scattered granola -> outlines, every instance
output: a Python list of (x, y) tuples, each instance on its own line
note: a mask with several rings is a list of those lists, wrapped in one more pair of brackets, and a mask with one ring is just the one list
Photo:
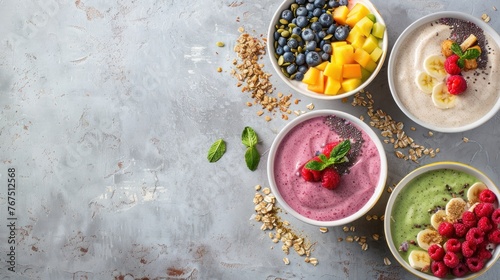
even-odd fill
[(386, 257), (384, 257), (384, 264), (387, 266), (391, 265), (391, 261)]
[(485, 13), (483, 13), (481, 17), (483, 21), (487, 23), (491, 20), (489, 16)]

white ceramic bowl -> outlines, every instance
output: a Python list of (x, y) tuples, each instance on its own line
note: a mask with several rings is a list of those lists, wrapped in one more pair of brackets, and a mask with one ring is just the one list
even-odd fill
[[(270, 149), (267, 167), (268, 177), (271, 189), (276, 197), (278, 202), (284, 210), (300, 220), (313, 225), (322, 226), (338, 226), (347, 224), (365, 215), (376, 203), (384, 190), (387, 176), (387, 159), (381, 142), (378, 137), (369, 126), (357, 118), (353, 116), (343, 112), (332, 110), (317, 110), (305, 114), (298, 117), (287, 124), (279, 133), (275, 139)], [(375, 170), (379, 171), (379, 177), (372, 179), (373, 183), (365, 183), (372, 193), (368, 195), (357, 194), (357, 198), (365, 202), (359, 203), (359, 208), (354, 212), (355, 209), (350, 210), (350, 215), (346, 215), (337, 219), (327, 220), (320, 220), (305, 216), (295, 209), (285, 200), (275, 177), (275, 165), (278, 149), (282, 150), (280, 146), (288, 134), (306, 121), (316, 118), (317, 117), (335, 116), (353, 124), (368, 137), (366, 141), (371, 141), (374, 145), (376, 151), (374, 154), (378, 153), (379, 159), (375, 157), (368, 159), (363, 158), (365, 162), (377, 163), (381, 166)], [(333, 192), (332, 195), (340, 195), (340, 191), (336, 194), (334, 192), (340, 190), (340, 186), (336, 189), (332, 190), (327, 190), (320, 186), (320, 182), (307, 186), (315, 193), (311, 195), (326, 194), (320, 192)], [(369, 176), (370, 172), (368, 168), (364, 169), (364, 163), (358, 165), (354, 165), (350, 170), (352, 177), (348, 178), (356, 178), (354, 174), (362, 174), (362, 176)], [(291, 166), (297, 171), (290, 171), (287, 176), (296, 177), (300, 180), (304, 179), (298, 173), (298, 162), (291, 160), (286, 165)], [(333, 135), (330, 133), (321, 136), (315, 135), (303, 135), (308, 144), (299, 146), (303, 148), (319, 138), (323, 141), (325, 135)], [(301, 155), (302, 161), (307, 162), (309, 159), (309, 155)], [(303, 183), (299, 181), (298, 187), (308, 188), (303, 185), (309, 183), (304, 180)], [(335, 205), (335, 210), (344, 211), (347, 207), (342, 207)], [(315, 205), (323, 202), (314, 200), (312, 203)], [(358, 184), (363, 184), (355, 179), (349, 179)], [(299, 196), (296, 192), (292, 192), (295, 199)], [(326, 127), (321, 129), (322, 132), (330, 130)], [(368, 154), (368, 152), (363, 148), (363, 153)], [(299, 155), (299, 150), (292, 150)], [(356, 163), (362, 162), (356, 159)], [(310, 210), (315, 211), (311, 206)], [(353, 168), (357, 168), (355, 172)]]
[[(300, 81), (292, 80), (287, 77), (283, 74), (275, 56), (274, 44), (275, 40), (273, 35), (276, 29), (276, 25), (279, 24), (281, 13), (284, 9), (289, 9), (291, 4), (296, 2), (293, 0), (284, 0), (273, 16), (268, 29), (268, 39), (267, 50), (273, 67), (278, 76), (289, 86), (294, 90), (306, 96), (323, 100), (332, 100), (341, 99), (352, 95), (368, 86), (375, 78), (384, 64), (388, 48), (388, 42), (387, 27), (385, 31), (381, 47), (383, 51), (376, 68), (369, 78), (362, 83), (359, 87), (351, 91), (335, 95), (329, 95), (321, 94), (308, 90), (306, 84)], [(349, 9), (358, 2), (364, 4), (375, 16), (377, 21), (385, 25), (383, 18), (373, 4), (368, 0), (349, 0)]]
[[(431, 14), (420, 18), (405, 29), (394, 44), (388, 62), (388, 81), (393, 98), (401, 110), (411, 119), (420, 125), (431, 130), (448, 133), (463, 132), (477, 127), (489, 120), (500, 110), (500, 99), (498, 93), (500, 86), (499, 74), (500, 36), (487, 24), (480, 19), (464, 13), (447, 11)], [(417, 88), (415, 79), (418, 71), (423, 71), (423, 61), (428, 54), (423, 54), (435, 50), (435, 54), (441, 54), (440, 42), (435, 35), (442, 32), (424, 32), (416, 30), (423, 26), (433, 24), (433, 29), (437, 26), (435, 22), (442, 18), (453, 18), (471, 22), (482, 29), (484, 33), (490, 35), (489, 46), (496, 43), (496, 59), (490, 53), (487, 60), (496, 60), (492, 63), (494, 71), (488, 66), (485, 70), (490, 72), (486, 77), (487, 81), (481, 83), (485, 75), (477, 76), (477, 82), (472, 82), (475, 78), (470, 70), (466, 73), (462, 70), (462, 74), (470, 76), (470, 80), (467, 80), (468, 90), (458, 97), (456, 106), (449, 109), (440, 109), (434, 106), (430, 95), (426, 95)], [(406, 50), (409, 44), (413, 44), (418, 42), (423, 42), (425, 52), (420, 49), (415, 53)], [(482, 101), (485, 97), (483, 88), (489, 88), (491, 98), (486, 101)], [(401, 56), (410, 57), (412, 63), (403, 63)], [(468, 118), (469, 112), (482, 112), (477, 116)], [(449, 30), (439, 35), (449, 34)], [(413, 61), (418, 57), (418, 62)], [(484, 71), (478, 69), (478, 73)], [(491, 81), (491, 85), (486, 83)]]
[[(400, 197), (400, 193), (405, 189), (407, 185), (420, 176), (426, 173), (438, 170), (446, 169), (459, 171), (473, 176), (482, 182), (500, 198), (500, 192), (493, 182), (483, 173), (474, 167), (458, 162), (447, 162), (447, 161), (428, 164), (418, 168), (406, 175), (397, 185), (392, 192), (387, 204), (385, 212), (384, 229), (387, 243), (395, 259), (407, 270), (421, 279), (440, 279), (430, 274), (424, 273), (411, 267), (405, 259), (399, 253), (399, 244), (394, 244), (393, 238), (393, 234), (390, 227), (396, 222), (393, 218), (393, 213), (396, 213), (401, 210), (393, 207), (395, 203)], [(470, 279), (475, 278), (482, 274), (492, 267), (499, 258), (500, 256), (500, 246), (497, 246), (492, 254), (493, 256), (486, 264), (482, 270), (476, 273), (469, 273), (462, 278), (456, 278), (450, 277), (445, 279)], [(423, 209), (423, 211), (428, 211), (428, 209)]]

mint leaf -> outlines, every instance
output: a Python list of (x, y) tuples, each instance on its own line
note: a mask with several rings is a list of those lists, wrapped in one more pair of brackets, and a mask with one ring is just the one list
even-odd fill
[(334, 159), (335, 163), (340, 163), (339, 161), (343, 159), (349, 151), (351, 147), (350, 140), (344, 140), (336, 146), (332, 150), (330, 154), (330, 158)]
[(315, 160), (311, 160), (304, 166), (308, 169), (317, 171), (321, 171), (330, 166), (336, 164), (342, 163), (348, 160), (347, 159), (346, 156), (349, 151), (351, 147), (350, 140), (345, 140), (336, 146), (332, 150), (329, 157), (328, 157), (323, 154), (321, 154), (318, 156), (321, 162)]
[(250, 147), (254, 146), (257, 144), (258, 140), (257, 134), (255, 132), (252, 128), (247, 126), (248, 127), (245, 127), (242, 133), (242, 142), (245, 146)]
[(461, 58), (466, 59), (475, 59), (481, 55), (479, 54), (481, 54), (479, 50), (471, 48), (472, 49), (467, 49)]
[(245, 159), (247, 166), (251, 171), (255, 171), (257, 168), (260, 161), (260, 155), (256, 147), (255, 146), (252, 146), (248, 147), (245, 153)]
[(462, 57), (463, 53), (461, 48), (455, 41), (450, 47), (451, 51), (460, 57)]
[(314, 160), (311, 160), (304, 166), (308, 169), (317, 171), (321, 171), (327, 167), (323, 162), (319, 162)]
[(465, 66), (465, 60), (461, 58), (458, 60), (457, 59), (457, 64), (460, 68), (464, 68)]
[(219, 139), (212, 144), (208, 152), (207, 159), (212, 163), (218, 161), (224, 154), (226, 150), (226, 144), (224, 140), (223, 139)]

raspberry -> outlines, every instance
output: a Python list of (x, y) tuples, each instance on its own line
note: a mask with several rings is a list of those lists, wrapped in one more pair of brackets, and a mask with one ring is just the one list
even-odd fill
[(337, 171), (333, 168), (330, 167), (323, 170), (322, 175), (321, 181), (321, 185), (326, 188), (331, 190), (337, 188), (340, 183), (340, 176)]
[(478, 203), (474, 208), (474, 212), (476, 215), (476, 216), (478, 219), (482, 217), (488, 217), (492, 214), (495, 209), (492, 203)]
[(458, 239), (454, 238), (450, 238), (445, 242), (444, 247), (445, 248), (447, 252), (452, 252), (456, 253), (461, 251), (461, 243)]
[(493, 230), (488, 234), (488, 241), (495, 244), (500, 244), (500, 229), (497, 228)]
[(431, 264), (431, 270), (434, 276), (438, 277), (439, 278), (445, 278), (447, 275), (449, 271), (449, 269), (445, 264), (443, 261), (433, 261)]
[[(307, 181), (314, 182), (320, 181), (321, 179), (321, 171), (312, 170), (305, 167), (305, 166), (307, 163), (301, 166), (300, 172), (301, 176)], [(314, 157), (312, 160), (319, 162), (321, 162), (322, 161), (318, 158), (320, 157)]]
[(449, 92), (454, 95), (458, 95), (464, 92), (467, 88), (467, 83), (463, 77), (459, 75), (452, 75), (451, 77), (450, 75), (446, 81), (446, 84)]
[(491, 221), (488, 217), (481, 217), (478, 222), (477, 227), (481, 229), (483, 232), (487, 233), (493, 229), (493, 225)]
[(439, 225), (438, 230), (439, 234), (447, 238), (451, 238), (454, 237), (455, 233), (454, 227), (452, 223), (448, 222), (443, 222)]
[(484, 261), (480, 260), (481, 259), (475, 257), (471, 257), (466, 260), (466, 264), (470, 271), (473, 272), (477, 272), (481, 270), (484, 266)]
[(480, 228), (475, 227), (475, 228), (470, 228), (466, 235), (466, 241), (472, 242), (476, 244), (481, 244), (484, 240), (484, 233)]
[(466, 264), (462, 262), (460, 262), (456, 267), (452, 269), (452, 274), (457, 277), (461, 277), (465, 275), (469, 272), (469, 270)]
[(465, 224), (459, 222), (455, 222), (453, 225), (455, 230), (455, 235), (458, 237), (464, 237), (466, 234), (468, 230), (468, 227), (464, 225)]
[(482, 202), (491, 203), (495, 203), (497, 199), (496, 196), (493, 191), (489, 190), (490, 189), (486, 189), (482, 191), (481, 191), (479, 195), (479, 200)]
[(444, 264), (448, 267), (451, 268), (457, 267), (460, 261), (460, 260), (456, 253), (455, 252), (447, 251), (443, 259)]
[(465, 226), (469, 228), (476, 227), (477, 223), (477, 219), (476, 215), (472, 212), (471, 211), (467, 211), (462, 214), (462, 222)]
[(472, 241), (467, 241), (467, 240), (462, 243), (462, 253), (464, 257), (469, 257), (473, 256), (476, 251), (477, 247), (476, 243), (475, 243)]
[(428, 248), (428, 252), (431, 259), (435, 261), (442, 261), (445, 254), (445, 250), (438, 244), (433, 244)]
[(329, 157), (331, 152), (334, 148), (336, 146), (341, 142), (331, 142), (327, 144), (326, 144), (322, 151), (322, 153), (328, 157)]
[(455, 54), (454, 54), (450, 56), (445, 60), (444, 67), (446, 72), (451, 75), (457, 75), (461, 73), (461, 68), (458, 66), (457, 61), (459, 60), (459, 56)]
[(491, 219), (494, 224), (498, 226), (500, 223), (500, 208), (496, 208), (498, 209), (495, 209), (491, 216)]
[(485, 247), (487, 246), (478, 246), (481, 248), (478, 248), (475, 255), (474, 256), (485, 262), (486, 261), (492, 258), (492, 253)]

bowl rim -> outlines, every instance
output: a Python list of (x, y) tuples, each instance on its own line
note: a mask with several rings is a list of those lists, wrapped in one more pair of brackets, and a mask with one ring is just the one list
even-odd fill
[(388, 82), (391, 94), (394, 100), (403, 113), (417, 124), (432, 130), (447, 133), (456, 133), (470, 130), (480, 126), (492, 118), (500, 109), (500, 98), (498, 98), (496, 103), (489, 112), (474, 122), (458, 127), (447, 127), (434, 125), (423, 121), (419, 119), (410, 112), (406, 108), (399, 98), (396, 92), (393, 76), (396, 57), (399, 52), (399, 48), (413, 31), (424, 24), (443, 18), (455, 18), (472, 22), (478, 26), (493, 39), (500, 48), (500, 35), (490, 26), (479, 19), (467, 13), (454, 11), (441, 11), (424, 16), (411, 23), (398, 37), (393, 46), (388, 61), (387, 68)]
[[(387, 244), (394, 258), (409, 272), (422, 279), (428, 279), (437, 280), (441, 279), (425, 273), (418, 271), (410, 266), (399, 254), (395, 244), (392, 241), (391, 223), (392, 217), (392, 206), (403, 188), (410, 182), (422, 174), (432, 171), (443, 169), (451, 169), (464, 172), (473, 175), (487, 185), (489, 189), (492, 189), (499, 198), (500, 196), (500, 191), (493, 181), (484, 173), (478, 169), (474, 167), (464, 163), (456, 161), (440, 161), (421, 166), (415, 169), (402, 178), (393, 190), (386, 204), (384, 224), (384, 232)], [(464, 278), (446, 278), (449, 279), (468, 279), (478, 277), (490, 269), (500, 257), (500, 246), (498, 246), (492, 258), (487, 262), (485, 267), (480, 272), (469, 274)]]
[(328, 95), (317, 93), (307, 90), (306, 86), (298, 81), (293, 81), (288, 78), (282, 73), (275, 57), (274, 56), (274, 37), (275, 25), (279, 18), (281, 13), (288, 5), (292, 4), (295, 0), (284, 0), (274, 13), (268, 28), (267, 39), (267, 51), (272, 67), (281, 80), (291, 88), (296, 91), (308, 97), (323, 100), (337, 100), (354, 95), (354, 94), (367, 87), (378, 75), (384, 64), (387, 56), (389, 39), (388, 37), (387, 26), (383, 18), (380, 13), (370, 0), (350, 0), (348, 5), (353, 5), (358, 2), (366, 5), (371, 12), (376, 16), (377, 21), (378, 21), (386, 26), (384, 33), (384, 37), (382, 41), (382, 48), (383, 52), (380, 58), (376, 68), (367, 80), (354, 90), (340, 94), (334, 95)]
[[(272, 192), (283, 209), (296, 218), (309, 224), (323, 227), (344, 225), (353, 221), (365, 215), (379, 200), (385, 188), (388, 171), (387, 157), (382, 143), (375, 132), (365, 123), (356, 117), (344, 112), (330, 109), (323, 109), (305, 113), (296, 118), (287, 124), (278, 134), (274, 140), (269, 151), (267, 165), (268, 180)], [(350, 216), (338, 220), (330, 221), (320, 221), (305, 217), (288, 205), (281, 195), (276, 184), (274, 173), (274, 157), (280, 144), (285, 136), (295, 127), (299, 124), (307, 120), (318, 117), (334, 115), (345, 119), (353, 123), (366, 133), (374, 143), (380, 156), (381, 170), (377, 184), (371, 197), (357, 212)]]

